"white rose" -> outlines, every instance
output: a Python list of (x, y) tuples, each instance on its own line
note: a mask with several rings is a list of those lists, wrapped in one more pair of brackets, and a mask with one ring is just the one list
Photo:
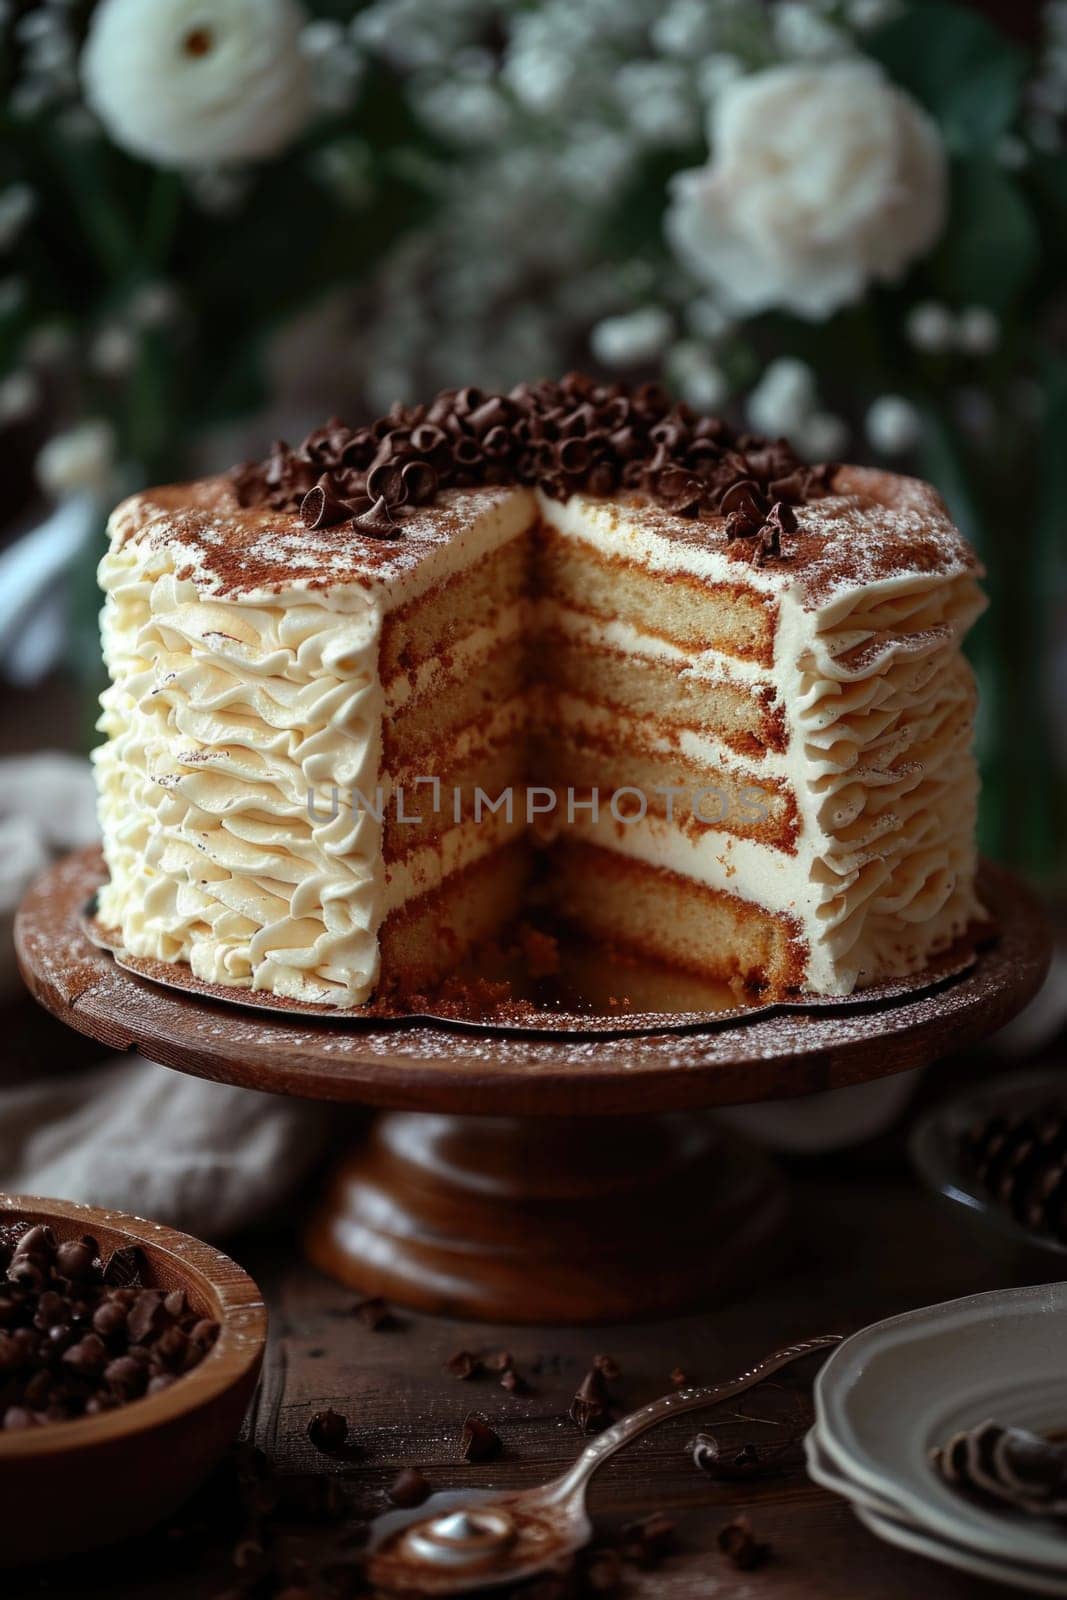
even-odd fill
[(37, 456), (36, 471), (39, 483), (46, 494), (58, 501), (80, 493), (89, 493), (99, 499), (104, 499), (110, 490), (114, 459), (115, 437), (110, 423), (103, 419), (87, 419), (67, 432), (55, 436), (46, 443)]
[(713, 159), (707, 167), (677, 175), (665, 226), (675, 253), (696, 277), (716, 289), (730, 310), (745, 315), (777, 307), (817, 321), (861, 297), (870, 279), (896, 280), (912, 260), (928, 250), (941, 232), (946, 210), (946, 158), (935, 125), (914, 101), (891, 85), (871, 62), (853, 61), (776, 67), (727, 84), (714, 105), (711, 133)]
[(81, 64), (87, 99), (117, 145), (162, 166), (179, 168), (224, 165), (268, 157), (283, 147), (305, 124), (311, 103), (309, 67), (299, 44), (306, 17), (296, 0), (102, 0), (93, 13)]

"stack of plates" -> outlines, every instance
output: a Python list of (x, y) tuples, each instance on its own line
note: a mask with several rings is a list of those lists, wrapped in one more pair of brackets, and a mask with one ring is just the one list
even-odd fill
[(846, 1340), (825, 1364), (815, 1385), (816, 1422), (806, 1442), (809, 1475), (817, 1482), (847, 1497), (860, 1520), (877, 1535), (903, 1548), (979, 1576), (1043, 1594), (1067, 1596), (1067, 1523), (982, 1504), (947, 1484), (930, 1464), (929, 1455), (953, 1434), (990, 1420), (1043, 1433), (1067, 1428), (1067, 1284), (1061, 1283), (982, 1294), (905, 1314), (873, 1326)]

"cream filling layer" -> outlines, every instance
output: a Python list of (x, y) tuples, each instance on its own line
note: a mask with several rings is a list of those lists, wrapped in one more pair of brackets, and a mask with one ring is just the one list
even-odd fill
[(487, 812), (479, 822), (471, 819), (449, 829), (429, 844), (409, 853), (386, 867), (383, 903), (383, 916), (396, 911), (412, 900), (437, 888), (451, 875), (463, 870), (523, 835), (526, 825), (521, 796), (517, 796), (511, 818), (502, 810), (495, 813)]
[(607, 621), (575, 610), (553, 599), (542, 599), (532, 607), (535, 632), (556, 631), (577, 642), (630, 655), (662, 661), (678, 668), (681, 676), (688, 680), (723, 681), (747, 687), (771, 683), (769, 669), (752, 662), (712, 649), (693, 654), (660, 637), (642, 632), (630, 624), (619, 620)]
[[(792, 917), (807, 955), (806, 985), (815, 992), (846, 993), (857, 985), (918, 970), (982, 914), (974, 890), (977, 777), (972, 752), (974, 682), (959, 649), (963, 636), (985, 604), (972, 575), (910, 572), (860, 586), (817, 609), (805, 604), (800, 590), (780, 589), (774, 667), (758, 673), (787, 711), (788, 739), (784, 755), (766, 752), (755, 768), (784, 780), (796, 796), (801, 824), (794, 857), (755, 841), (733, 839), (711, 830), (694, 838), (657, 817), (621, 827), (614, 818), (575, 822), (576, 833)], [(562, 507), (541, 508), (559, 534), (591, 543), (606, 556), (627, 556), (654, 570), (684, 567), (712, 581), (737, 579), (737, 567), (718, 552), (678, 548), (614, 506), (590, 506), (577, 497)], [(631, 631), (630, 648), (635, 654), (654, 654), (652, 642)], [(721, 761), (724, 752), (705, 742), (704, 757)], [(749, 577), (757, 588), (763, 575), (756, 570)]]
[(501, 610), (494, 624), (476, 627), (449, 647), (445, 666), (439, 657), (426, 658), (412, 671), (394, 676), (384, 687), (386, 715), (393, 715), (414, 701), (454, 680), (461, 680), (475, 673), (495, 651), (521, 637), (525, 630), (526, 607), (520, 602)]

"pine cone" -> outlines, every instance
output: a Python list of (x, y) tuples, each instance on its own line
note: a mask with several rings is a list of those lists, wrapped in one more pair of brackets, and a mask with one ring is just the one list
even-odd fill
[(985, 1188), (993, 1200), (1006, 1209), (1021, 1226), (1067, 1244), (1067, 1110), (1060, 1104), (1050, 1103), (1031, 1111), (1015, 1114), (996, 1113), (961, 1136), (960, 1153), (965, 1169)]

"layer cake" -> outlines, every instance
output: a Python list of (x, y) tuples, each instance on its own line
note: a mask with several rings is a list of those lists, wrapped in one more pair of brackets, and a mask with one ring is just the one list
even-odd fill
[(920, 970), (983, 916), (975, 894), (974, 684), (960, 642), (982, 607), (976, 560), (930, 487), (862, 467), (804, 467), (785, 442), (756, 439), (674, 404), (653, 385), (633, 391), (575, 376), (495, 396), (457, 390), (354, 431), (337, 422), (228, 476), (136, 495), (116, 510), (101, 572), (107, 669), (97, 769), (108, 880), (99, 909), (133, 955), (189, 964), (200, 979), (345, 1007), (430, 986), (519, 916), (530, 894), (586, 934), (690, 971), (776, 993), (835, 994)]

